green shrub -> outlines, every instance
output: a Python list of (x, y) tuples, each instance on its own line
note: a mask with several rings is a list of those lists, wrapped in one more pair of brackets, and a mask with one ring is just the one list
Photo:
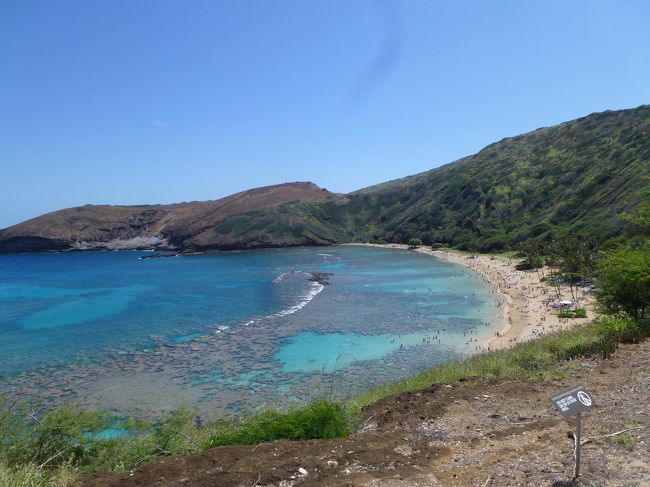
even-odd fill
[(615, 315), (623, 314), (639, 321), (644, 319), (646, 308), (650, 307), (650, 241), (636, 249), (620, 249), (609, 253), (598, 267), (598, 290), (596, 295), (602, 310), (608, 314)]
[(32, 460), (39, 464), (47, 463), (54, 465), (72, 464), (77, 465), (83, 462), (84, 455), (89, 451), (92, 440), (88, 433), (97, 433), (109, 427), (110, 423), (104, 414), (80, 409), (74, 406), (65, 406), (51, 412), (44, 416), (41, 422), (37, 422), (31, 430), (30, 442), (34, 453)]
[(586, 318), (587, 314), (586, 310), (581, 308), (582, 309), (563, 311), (558, 312), (557, 316), (560, 318)]
[(209, 438), (206, 447), (211, 447), (232, 444), (252, 444), (284, 438), (298, 440), (321, 438), (334, 438), (346, 436), (350, 431), (350, 426), (343, 407), (339, 404), (324, 400), (320, 400), (286, 413), (269, 412), (258, 415), (240, 424), (229, 422), (222, 422), (217, 433)]
[(33, 463), (47, 467), (66, 465), (77, 465), (83, 462), (84, 456), (90, 451), (92, 440), (91, 435), (111, 426), (106, 414), (86, 411), (70, 405), (63, 406), (51, 412), (42, 415), (30, 412), (15, 403), (7, 404), (3, 399), (0, 403), (0, 457), (11, 467)]
[(422, 240), (418, 238), (411, 238), (408, 242), (408, 246), (411, 248), (417, 248), (417, 247), (422, 245)]
[(643, 328), (640, 324), (632, 320), (620, 320), (613, 323), (609, 330), (607, 331), (607, 335), (611, 337), (612, 340), (615, 340), (620, 343), (641, 343), (647, 335), (647, 330)]
[(513, 359), (514, 364), (524, 370), (529, 371), (536, 371), (548, 366), (550, 360), (544, 354), (536, 353), (533, 351), (526, 351), (514, 354)]
[(630, 433), (623, 433), (614, 437), (614, 441), (619, 444), (624, 445), (632, 444), (637, 442), (638, 438), (634, 435)]
[(615, 334), (624, 332), (627, 330), (635, 330), (641, 328), (639, 323), (631, 319), (614, 319), (601, 322), (601, 333), (613, 333)]
[(154, 424), (143, 421), (130, 420), (120, 426), (130, 433), (125, 437), (105, 439), (96, 439), (92, 444), (92, 451), (87, 455), (79, 469), (84, 471), (95, 470), (129, 470), (141, 464), (166, 456), (192, 453), (201, 449), (200, 442), (206, 438), (210, 431), (210, 425), (199, 427), (194, 420), (196, 416), (194, 411), (187, 409), (181, 409), (174, 412), (164, 420)]
[(590, 336), (579, 342), (574, 344), (562, 351), (558, 352), (558, 358), (566, 360), (578, 357), (586, 357), (599, 356), (605, 359), (610, 358), (617, 348), (620, 343), (638, 343), (644, 339), (645, 333), (638, 323), (631, 319), (616, 319), (612, 320), (604, 320), (583, 329), (593, 329), (594, 333)]
[(536, 268), (528, 262), (527, 261), (523, 261), (515, 265), (515, 269), (520, 271), (533, 270)]
[(575, 344), (558, 354), (558, 358), (562, 360), (568, 360), (576, 358), (584, 357), (586, 358), (599, 356), (608, 360), (618, 347), (618, 343), (610, 337), (601, 337), (597, 339), (589, 342)]

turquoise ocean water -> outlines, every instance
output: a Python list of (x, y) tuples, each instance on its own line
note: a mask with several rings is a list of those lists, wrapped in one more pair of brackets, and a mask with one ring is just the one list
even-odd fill
[[(108, 408), (123, 414), (154, 417), (181, 406), (193, 406), (206, 415), (237, 414), (323, 396), (345, 397), (367, 388), (413, 374), (429, 366), (475, 352), (478, 340), (493, 333), (500, 324), (495, 291), (478, 275), (435, 258), (410, 251), (347, 246), (339, 247), (236, 252), (167, 258), (143, 259), (150, 252), (95, 252), (0, 255), (0, 392), (55, 402), (73, 400), (90, 407)], [(313, 279), (326, 272), (327, 285)]]

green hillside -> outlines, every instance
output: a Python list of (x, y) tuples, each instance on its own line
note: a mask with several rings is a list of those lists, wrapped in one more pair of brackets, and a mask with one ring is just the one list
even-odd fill
[(346, 210), (348, 222), (358, 240), (404, 242), (413, 236), (431, 244), (438, 242), (458, 247), (485, 250), (509, 248), (524, 240), (534, 237), (549, 239), (570, 233), (593, 238), (601, 242), (612, 241), (634, 230), (621, 219), (621, 214), (638, 209), (647, 196), (642, 193), (650, 182), (650, 105), (634, 109), (593, 114), (580, 119), (503, 140), (486, 147), (477, 154), (425, 173), (369, 188), (351, 194)]

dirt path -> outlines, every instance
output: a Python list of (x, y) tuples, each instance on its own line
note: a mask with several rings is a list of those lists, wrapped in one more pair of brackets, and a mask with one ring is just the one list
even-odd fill
[[(438, 486), (566, 486), (573, 470), (573, 440), (566, 435), (574, 429), (573, 420), (563, 418), (553, 410), (548, 396), (572, 385), (583, 382), (596, 398), (596, 407), (583, 415), (583, 439), (591, 440), (583, 446), (582, 476), (577, 486), (650, 486), (650, 340), (640, 345), (624, 345), (609, 361), (579, 360), (566, 365), (568, 379), (531, 382), (509, 382), (446, 386), (434, 385), (427, 390), (391, 397), (377, 403), (364, 412), (365, 426), (354, 437), (338, 440), (298, 442), (282, 441), (254, 446), (221, 447), (194, 455), (174, 458), (146, 465), (131, 474), (93, 473), (82, 478), (79, 485), (96, 486), (313, 486), (371, 486), (375, 487)], [(621, 434), (606, 436), (629, 428), (634, 428)]]

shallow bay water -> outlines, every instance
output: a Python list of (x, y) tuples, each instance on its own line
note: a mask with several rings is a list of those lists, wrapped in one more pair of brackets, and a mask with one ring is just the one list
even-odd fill
[(0, 392), (54, 402), (73, 400), (92, 408), (107, 408), (123, 414), (154, 418), (181, 406), (191, 406), (207, 416), (240, 414), (323, 396), (342, 398), (376, 385), (411, 375), (430, 366), (475, 352), (482, 338), (493, 334), (499, 325), (498, 295), (478, 274), (429, 256), (406, 250), (345, 246), (222, 253), (168, 258), (140, 259), (151, 252), (95, 252), (44, 254), (0, 255)]

